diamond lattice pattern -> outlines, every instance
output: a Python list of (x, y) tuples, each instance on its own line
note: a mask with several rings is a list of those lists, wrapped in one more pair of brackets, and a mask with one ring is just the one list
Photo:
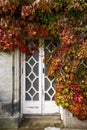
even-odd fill
[[(39, 99), (39, 51), (37, 51), (39, 50), (35, 51), (31, 57), (30, 57), (26, 55), (25, 73), (26, 73), (25, 84), (26, 88), (25, 86), (25, 92), (26, 92), (25, 96), (25, 100), (34, 101), (38, 101)], [(50, 101), (54, 100), (55, 89), (54, 86), (54, 79), (49, 79), (46, 73), (47, 69), (46, 65), (45, 67), (44, 82), (44, 100), (46, 101)], [(55, 47), (57, 43), (55, 42), (57, 41), (53, 41), (49, 39), (48, 40), (44, 40), (45, 48), (45, 56), (47, 57), (51, 55), (52, 53), (52, 51), (54, 51), (56, 47)], [(32, 47), (36, 45), (37, 42), (38, 44), (39, 40), (35, 40), (35, 42), (33, 39), (33, 43), (31, 40), (27, 40), (27, 44), (29, 44), (29, 47)]]
[[(47, 68), (45, 65), (45, 99), (46, 101), (50, 101), (54, 100), (54, 96), (55, 92), (54, 83), (55, 85), (54, 79), (49, 79), (47, 75)], [(56, 47), (57, 41), (53, 41), (50, 39), (44, 41), (45, 45), (45, 56), (47, 57), (51, 56), (52, 52), (54, 51)]]
[[(37, 49), (37, 52), (36, 50), (30, 58), (27, 54), (26, 56), (26, 60), (25, 71), (26, 72), (25, 85), (26, 86), (25, 89), (26, 94), (25, 95), (25, 100), (36, 101), (40, 100), (39, 99), (39, 52)], [(27, 39), (27, 44), (32, 45), (28, 47), (34, 47), (38, 41), (39, 40), (32, 40), (34, 41), (28, 40)]]

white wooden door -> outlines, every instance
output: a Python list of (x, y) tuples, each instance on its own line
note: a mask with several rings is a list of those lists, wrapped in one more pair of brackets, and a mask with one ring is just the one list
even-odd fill
[[(53, 98), (55, 93), (54, 83), (54, 79), (49, 79), (46, 73), (47, 68), (46, 67), (43, 61), (46, 55), (50, 55), (48, 54), (52, 51), (49, 49), (53, 49), (53, 45), (49, 43), (48, 45), (49, 39), (47, 42), (45, 39), (44, 43), (45, 47), (45, 52), (42, 46), (39, 50), (35, 51), (32, 56), (29, 57), (29, 56), (25, 54), (22, 59), (23, 63), (23, 83), (22, 88), (23, 86), (23, 98), (22, 96), (23, 102), (23, 114), (50, 114), (54, 113), (59, 112), (59, 108), (58, 105), (57, 107)], [(28, 44), (33, 46), (37, 43), (41, 41), (38, 40), (33, 40), (35, 41), (27, 40)]]

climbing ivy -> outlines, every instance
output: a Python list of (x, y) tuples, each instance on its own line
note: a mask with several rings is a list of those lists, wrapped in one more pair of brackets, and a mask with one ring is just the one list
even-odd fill
[[(62, 107), (67, 109), (73, 113), (76, 117), (82, 120), (83, 120), (87, 119), (87, 91), (86, 93), (87, 87), (87, 4), (86, 0), (51, 0), (45, 1), (47, 0), (41, 0), (38, 2), (34, 0), (0, 0), (0, 51), (3, 52), (11, 52), (15, 50), (17, 47), (23, 53), (30, 55), (40, 46), (36, 44), (33, 48), (29, 48), (29, 46), (25, 43), (25, 39), (28, 38), (32, 39), (39, 38), (46, 38), (51, 37), (57, 39), (58, 39), (58, 43), (56, 47), (49, 57), (46, 57), (45, 62), (46, 63), (48, 67), (48, 71), (47, 73), (49, 77), (54, 78), (56, 83), (55, 87), (56, 91), (55, 97), (54, 97), (57, 105), (61, 105)], [(60, 44), (59, 42), (60, 39)]]

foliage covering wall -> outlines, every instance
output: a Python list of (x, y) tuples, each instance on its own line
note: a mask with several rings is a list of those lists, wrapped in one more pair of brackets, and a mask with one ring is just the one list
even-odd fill
[(37, 2), (34, 0), (0, 0), (0, 51), (5, 52), (9, 52), (13, 51), (17, 48), (19, 48), (21, 52), (30, 55), (40, 46), (36, 44), (33, 48), (29, 48), (25, 41), (26, 38), (33, 38), (31, 39), (40, 38), (44, 38), (51, 37), (57, 39), (59, 39), (58, 41), (58, 45), (49, 57), (46, 57), (45, 62), (47, 64), (48, 68), (48, 76), (51, 78), (55, 78), (56, 86), (56, 92), (55, 97), (54, 97), (57, 105), (61, 105), (62, 107), (67, 109), (73, 113), (78, 118), (82, 120), (87, 119), (87, 4), (86, 0), (49, 0), (47, 1), (43, 0), (39, 0), (41, 1)]

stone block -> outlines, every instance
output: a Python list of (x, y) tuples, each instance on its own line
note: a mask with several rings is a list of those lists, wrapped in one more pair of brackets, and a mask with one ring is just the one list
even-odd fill
[(81, 128), (85, 129), (86, 128), (87, 130), (87, 120), (82, 121), (78, 119), (75, 117), (69, 118), (71, 117), (66, 117), (66, 119), (64, 119), (64, 126), (70, 128), (77, 128), (81, 129)]
[(75, 117), (67, 110), (63, 110), (63, 115), (64, 113), (63, 118), (63, 122), (65, 127), (68, 128), (82, 129), (87, 129), (87, 120), (80, 121), (82, 120), (77, 119), (77, 117)]
[(18, 128), (20, 123), (20, 119), (19, 116), (12, 116), (14, 117), (1, 118), (0, 119), (0, 130), (1, 128), (4, 129), (2, 128), (7, 129), (9, 128), (9, 129), (13, 128), (11, 129), (16, 128)]
[(4, 103), (5, 102), (11, 102), (12, 100), (12, 91), (8, 91), (4, 90), (6, 91), (0, 91), (0, 102)]
[(1, 53), (0, 58), (0, 91), (11, 91), (12, 89), (12, 55), (7, 54), (3, 53)]

